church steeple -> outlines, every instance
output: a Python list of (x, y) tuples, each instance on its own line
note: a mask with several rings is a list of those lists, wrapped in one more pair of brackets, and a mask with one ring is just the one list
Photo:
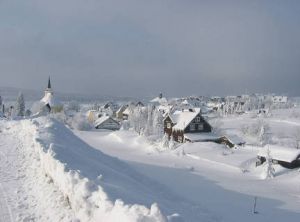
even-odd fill
[(51, 82), (50, 77), (49, 75), (48, 83), (48, 87), (46, 88), (51, 89)]
[(49, 75), (48, 84), (48, 85), (45, 91), (45, 95), (49, 94), (47, 93), (53, 94), (53, 92), (51, 84), (50, 76)]

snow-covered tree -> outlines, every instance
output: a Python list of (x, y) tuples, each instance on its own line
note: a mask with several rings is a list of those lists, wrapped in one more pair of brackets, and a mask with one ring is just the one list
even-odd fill
[(296, 149), (300, 149), (300, 128), (298, 127), (297, 127), (294, 132), (294, 133), (293, 137), (295, 141), (295, 145)]
[(163, 135), (163, 116), (161, 112), (159, 110), (155, 109), (154, 111), (153, 118), (153, 131), (154, 135), (158, 136), (160, 139)]
[(272, 158), (271, 153), (269, 147), (267, 150), (266, 161), (266, 165), (265, 170), (266, 170), (265, 174), (266, 173), (265, 177), (266, 179), (271, 178), (273, 178), (275, 175), (275, 170), (273, 166)]
[(175, 143), (174, 139), (172, 135), (169, 141), (169, 146), (168, 146), (170, 150), (171, 150), (175, 149), (176, 145), (176, 141)]
[(23, 93), (20, 92), (17, 98), (16, 104), (15, 107), (15, 115), (17, 116), (21, 116), (19, 117), (25, 116), (25, 102), (24, 98)]
[(167, 134), (164, 134), (164, 135), (161, 141), (161, 147), (165, 149), (168, 149), (169, 147), (169, 139)]
[(0, 95), (0, 105), (2, 108), (2, 102), (3, 104), (2, 98)]
[(258, 134), (258, 138), (261, 146), (263, 146), (269, 143), (271, 140), (270, 128), (268, 124), (264, 121), (263, 120), (259, 120), (258, 123), (258, 130), (259, 128)]
[(77, 113), (72, 119), (71, 126), (75, 129), (82, 131), (87, 131), (92, 129), (92, 127), (89, 123), (86, 117), (86, 116), (81, 113)]
[(145, 132), (143, 133), (147, 136), (153, 135), (153, 108), (150, 104), (147, 108), (147, 122), (145, 128)]

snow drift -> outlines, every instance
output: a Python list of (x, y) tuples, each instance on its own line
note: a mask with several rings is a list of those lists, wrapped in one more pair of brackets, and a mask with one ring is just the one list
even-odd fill
[[(23, 130), (35, 132), (34, 141), (34, 149), (38, 154), (42, 165), (42, 169), (51, 182), (55, 184), (64, 195), (65, 200), (74, 211), (76, 218), (82, 221), (91, 221), (106, 222), (111, 221), (136, 222), (163, 222), (169, 220), (161, 212), (156, 203), (152, 204), (153, 198), (151, 193), (143, 181), (146, 180), (133, 170), (126, 164), (115, 158), (110, 157), (90, 147), (78, 138), (68, 129), (62, 124), (52, 119), (43, 117), (35, 119), (22, 121)], [(152, 207), (148, 208), (144, 206), (145, 200), (149, 201), (145, 204)]]

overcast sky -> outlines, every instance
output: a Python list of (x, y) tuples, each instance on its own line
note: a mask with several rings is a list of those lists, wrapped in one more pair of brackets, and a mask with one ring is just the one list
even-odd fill
[(0, 86), (9, 86), (40, 90), (45, 88), (48, 76), (51, 75), (54, 89), (63, 92), (93, 93), (120, 96), (151, 96), (161, 91), (167, 96), (194, 95), (211, 95), (238, 94), (254, 92), (270, 92), (287, 93), (291, 95), (300, 95), (300, 0), (120, 0), (0, 0)]

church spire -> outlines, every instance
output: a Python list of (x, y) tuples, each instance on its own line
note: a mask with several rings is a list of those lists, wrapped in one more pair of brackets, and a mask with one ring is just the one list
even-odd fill
[(48, 87), (46, 88), (51, 89), (51, 82), (50, 77), (49, 75), (48, 83)]

